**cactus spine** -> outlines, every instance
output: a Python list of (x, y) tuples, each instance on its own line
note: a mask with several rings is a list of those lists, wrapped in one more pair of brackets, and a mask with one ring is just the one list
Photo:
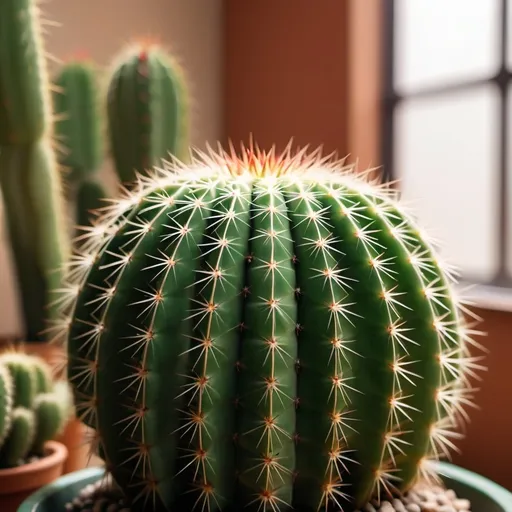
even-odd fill
[(0, 6), (0, 180), (7, 225), (19, 286), (25, 326), (24, 336), (30, 340), (40, 340), (45, 326), (45, 318), (53, 320), (53, 308), (46, 310), (53, 291), (61, 287), (63, 267), (68, 255), (68, 245), (60, 180), (51, 139), (52, 118), (50, 92), (40, 27), (44, 22), (39, 19), (39, 10), (34, 0), (4, 0)]
[(76, 206), (76, 223), (80, 226), (90, 225), (90, 218), (92, 213), (105, 204), (103, 200), (107, 195), (98, 175), (103, 159), (103, 147), (101, 134), (102, 124), (96, 70), (90, 61), (83, 59), (76, 59), (67, 63), (62, 67), (55, 80), (56, 89), (53, 96), (56, 116), (58, 120), (56, 124), (56, 136), (63, 147), (60, 159), (61, 165), (69, 170), (68, 180), (71, 185), (73, 199)]
[(24, 462), (29, 455), (43, 456), (45, 443), (59, 434), (73, 412), (72, 396), (66, 381), (53, 383), (49, 368), (43, 360), (18, 352), (6, 352), (0, 356), (0, 468), (12, 467)]
[(162, 160), (173, 157), (183, 160), (188, 156), (189, 120), (187, 91), (182, 70), (173, 58), (156, 45), (139, 44), (129, 48), (115, 64), (108, 86), (107, 117), (111, 149), (115, 165), (120, 180), (125, 186), (133, 183), (137, 174), (144, 174), (154, 166), (162, 166)]
[(372, 498), (405, 491), (419, 479), (435, 475), (433, 461), (449, 452), (473, 395), (468, 378), (481, 366), (468, 350), (473, 342), (462, 303), (454, 297), (451, 277), (427, 240), (393, 197), (392, 192), (315, 153), (285, 151), (282, 155), (250, 149), (240, 158), (233, 152), (198, 154), (190, 167), (176, 164), (141, 181), (140, 187), (112, 206), (75, 259), (70, 287), (76, 297), (63, 308), (63, 325), (68, 327), (69, 374), (81, 414), (95, 430), (108, 467), (127, 494), (147, 510), (183, 508), (244, 510), (327, 509), (351, 503), (359, 507)]

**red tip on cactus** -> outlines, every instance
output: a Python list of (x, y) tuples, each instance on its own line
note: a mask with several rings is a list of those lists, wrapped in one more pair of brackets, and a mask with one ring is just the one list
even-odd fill
[(137, 38), (136, 43), (139, 47), (139, 58), (141, 61), (145, 61), (148, 59), (148, 55), (152, 47), (159, 46), (161, 43), (158, 37), (152, 36), (144, 36)]

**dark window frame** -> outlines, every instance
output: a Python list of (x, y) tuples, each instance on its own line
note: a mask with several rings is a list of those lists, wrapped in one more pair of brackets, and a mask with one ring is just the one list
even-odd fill
[(482, 283), (466, 275), (462, 276), (463, 280), (479, 284), (512, 288), (512, 275), (507, 269), (507, 264), (512, 226), (509, 221), (508, 196), (509, 178), (507, 174), (508, 160), (512, 150), (511, 130), (507, 116), (510, 98), (509, 89), (512, 85), (512, 70), (507, 67), (507, 47), (508, 31), (512, 29), (507, 23), (508, 9), (512, 7), (507, 0), (500, 0), (500, 66), (496, 74), (486, 79), (468, 81), (437, 87), (430, 87), (406, 94), (397, 94), (394, 83), (394, 56), (395, 36), (394, 31), (395, 9), (395, 0), (384, 0), (383, 5), (383, 58), (384, 66), (383, 75), (382, 149), (383, 176), (385, 181), (392, 181), (396, 179), (394, 164), (394, 117), (397, 106), (403, 101), (411, 98), (431, 97), (477, 88), (485, 84), (494, 84), (499, 90), (500, 123), (499, 160), (497, 172), (499, 173), (499, 190), (497, 194), (499, 203), (498, 216), (496, 224), (498, 231), (498, 267), (494, 276), (490, 281)]

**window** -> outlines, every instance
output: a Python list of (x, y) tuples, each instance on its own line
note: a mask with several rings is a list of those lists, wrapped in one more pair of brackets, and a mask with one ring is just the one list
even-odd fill
[(383, 166), (386, 180), (399, 180), (402, 199), (409, 204), (423, 225), (442, 242), (442, 255), (459, 268), (463, 281), (488, 286), (512, 289), (512, 4), (510, 0), (385, 0), (385, 73), (383, 131)]

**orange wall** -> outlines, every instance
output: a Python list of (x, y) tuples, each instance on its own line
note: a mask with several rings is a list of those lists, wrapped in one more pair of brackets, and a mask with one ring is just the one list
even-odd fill
[(474, 385), (481, 389), (476, 395), (476, 400), (479, 410), (469, 410), (471, 421), (467, 429), (466, 438), (460, 443), (461, 455), (454, 456), (453, 461), (483, 474), (512, 490), (512, 469), (511, 465), (512, 455), (512, 313), (475, 309), (474, 311), (484, 319), (478, 328), (488, 335), (477, 340), (489, 350), (483, 363), (489, 369), (482, 375), (482, 381)]
[(346, 46), (346, 34), (342, 25), (347, 2), (336, 0), (313, 1), (309, 0), (226, 0), (226, 42), (225, 113), (226, 133), (236, 145), (241, 141), (247, 142), (251, 133), (264, 149), (275, 143), (278, 149), (282, 149), (292, 137), (297, 145), (310, 144), (313, 148), (322, 144), (327, 152), (337, 150), (346, 153), (347, 131), (346, 125), (347, 113), (346, 95), (347, 82), (344, 70), (347, 63)]

